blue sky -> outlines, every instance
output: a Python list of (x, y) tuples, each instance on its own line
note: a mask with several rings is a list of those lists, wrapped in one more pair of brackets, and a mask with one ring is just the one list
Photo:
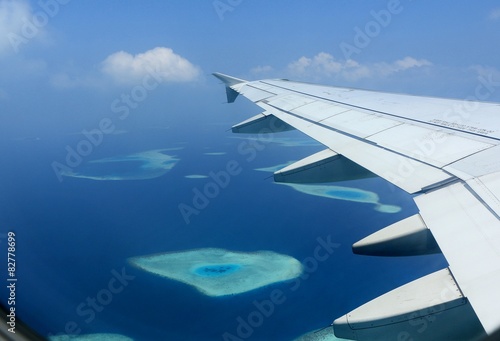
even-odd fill
[(494, 85), (487, 100), (500, 101), (500, 91), (496, 91), (500, 77), (500, 5), (495, 1), (441, 1), (437, 2), (404, 0), (364, 1), (294, 1), (234, 0), (152, 1), (0, 0), (0, 119), (7, 123), (0, 130), (5, 134), (20, 132), (30, 135), (64, 126), (69, 132), (82, 130), (110, 111), (110, 103), (143, 82), (149, 67), (159, 68), (162, 80), (147, 95), (137, 111), (162, 105), (162, 109), (184, 110), (183, 105), (194, 110), (220, 103), (224, 99), (222, 90), (210, 73), (217, 71), (248, 79), (271, 78), (285, 78), (336, 85), (436, 96), (461, 98), (472, 97), (477, 86), (486, 80)]

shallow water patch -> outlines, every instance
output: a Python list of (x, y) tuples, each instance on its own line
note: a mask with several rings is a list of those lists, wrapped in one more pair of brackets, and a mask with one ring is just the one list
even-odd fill
[(117, 156), (94, 160), (90, 161), (83, 165), (76, 171), (70, 171), (63, 173), (63, 176), (96, 180), (140, 180), (156, 178), (165, 174), (175, 166), (179, 159), (172, 155), (166, 153), (180, 148), (173, 148), (171, 149), (160, 149), (152, 150), (126, 155)]
[(192, 286), (204, 294), (210, 296), (221, 296), (239, 294), (271, 284), (295, 278), (302, 274), (302, 265), (297, 259), (270, 251), (260, 251), (248, 253), (231, 251), (223, 249), (206, 248), (200, 249), (130, 258), (129, 262), (136, 267), (163, 277), (179, 281)]
[(278, 183), (280, 184), (289, 186), (298, 191), (306, 194), (341, 200), (357, 202), (362, 203), (375, 204), (374, 210), (383, 213), (396, 213), (400, 211), (401, 207), (394, 205), (381, 204), (379, 201), (379, 197), (376, 193), (355, 188), (346, 187), (331, 185), (320, 185), (284, 183)]

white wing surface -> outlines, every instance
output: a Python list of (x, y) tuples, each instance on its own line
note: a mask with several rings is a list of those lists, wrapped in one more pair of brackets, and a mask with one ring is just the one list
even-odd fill
[(500, 104), (424, 97), (332, 87), (281, 80), (248, 81), (216, 73), (225, 84), (228, 102), (233, 102), (240, 93), (263, 109), (263, 113), (234, 126), (232, 131), (242, 133), (263, 133), (297, 129), (323, 144), (326, 149), (275, 173), (275, 181), (304, 183), (311, 182), (339, 181), (376, 175), (413, 194), (419, 213), (381, 230), (354, 244), (353, 251), (358, 254), (384, 256), (406, 256), (443, 252), (450, 266), (387, 293), (333, 321), (335, 334), (339, 337), (357, 340), (467, 340), (491, 334), (500, 327), (500, 204)]

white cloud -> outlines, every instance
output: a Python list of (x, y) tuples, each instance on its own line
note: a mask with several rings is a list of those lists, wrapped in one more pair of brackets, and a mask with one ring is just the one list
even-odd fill
[(288, 66), (288, 71), (293, 75), (317, 78), (323, 78), (327, 77), (334, 78), (342, 78), (349, 81), (353, 81), (364, 78), (379, 77), (386, 77), (397, 72), (402, 72), (410, 69), (428, 66), (433, 64), (426, 59), (416, 59), (412, 57), (406, 57), (400, 60), (397, 60), (391, 63), (384, 62), (368, 64), (362, 64), (351, 59), (345, 60), (338, 60), (328, 53), (320, 52), (316, 56), (309, 58), (304, 56), (295, 61), (291, 62)]
[(131, 84), (140, 82), (148, 75), (157, 78), (162, 81), (171, 82), (186, 82), (195, 80), (200, 74), (199, 68), (190, 63), (188, 60), (179, 55), (174, 53), (172, 49), (163, 47), (156, 47), (154, 49), (135, 55), (122, 51), (114, 53), (107, 57), (102, 63), (102, 72), (112, 77), (116, 82), (124, 84)]
[(370, 72), (367, 68), (352, 60), (341, 61), (336, 59), (331, 55), (324, 52), (319, 52), (316, 56), (309, 58), (304, 56), (295, 61), (291, 62), (288, 66), (288, 69), (292, 74), (302, 76), (310, 76), (318, 78), (329, 77), (336, 77), (340, 76), (349, 79), (367, 77)]
[(260, 66), (255, 67), (251, 69), (251, 73), (256, 74), (265, 74), (273, 71), (273, 69), (272, 67), (268, 65), (262, 66), (258, 65)]
[(288, 66), (289, 70), (293, 72), (293, 73), (297, 73), (302, 74), (300, 73), (305, 73), (308, 68), (310, 68), (312, 61), (311, 59), (304, 56), (293, 62), (291, 62)]
[(495, 20), (499, 20), (500, 18), (500, 8), (495, 8), (497, 9), (494, 9), (490, 12), (489, 17), (490, 19)]
[(27, 1), (15, 0), (0, 0), (0, 53), (2, 54), (11, 51), (17, 51), (16, 44), (13, 40), (15, 36), (22, 36), (22, 29), (25, 24), (25, 21), (33, 16), (31, 7)]
[(377, 63), (372, 66), (374, 73), (378, 76), (387, 76), (397, 72), (405, 71), (409, 69), (423, 67), (432, 65), (432, 63), (427, 60), (423, 59), (418, 60), (414, 58), (410, 57), (404, 57), (406, 58), (390, 63)]
[(50, 43), (50, 38), (47, 32), (46, 27), (50, 21), (59, 11), (59, 5), (55, 7), (45, 4), (43, 5), (39, 4), (35, 11), (31, 6), (29, 0), (0, 0), (0, 54), (5, 54), (9, 52), (17, 53), (27, 44), (34, 40), (45, 43)]
[(395, 71), (399, 71), (404, 70), (411, 68), (418, 67), (429, 66), (433, 65), (428, 60), (422, 59), (418, 60), (414, 58), (408, 56), (401, 60), (398, 60), (392, 64), (394, 64)]
[(484, 79), (488, 80), (497, 87), (499, 86), (500, 82), (500, 70), (494, 67), (488, 66), (478, 65), (474, 65), (469, 68), (469, 69), (474, 71), (476, 74), (476, 78), (485, 80)]

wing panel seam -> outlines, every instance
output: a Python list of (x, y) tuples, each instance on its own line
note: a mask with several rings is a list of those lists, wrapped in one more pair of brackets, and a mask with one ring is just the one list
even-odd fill
[(376, 110), (350, 104), (319, 96), (319, 95), (308, 94), (304, 92), (292, 89), (277, 85), (270, 84), (263, 81), (262, 83), (279, 88), (292, 92), (307, 96), (317, 98), (326, 101), (336, 103), (350, 107), (356, 108), (373, 112), (398, 118), (420, 123), (423, 124), (450, 130), (462, 133), (473, 135), (478, 137), (491, 139), (493, 140), (500, 141), (500, 138), (496, 138), (491, 136), (482, 135), (477, 133), (463, 131), (456, 128), (448, 127), (444, 127), (440, 125), (433, 123), (421, 121), (413, 118), (403, 117), (398, 115)]
[(377, 143), (372, 141), (366, 140), (357, 136), (337, 129), (326, 125), (322, 123), (319, 123), (299, 115), (295, 114), (292, 112), (280, 109), (270, 104), (265, 104), (277, 110), (292, 116), (303, 120), (321, 127), (335, 132), (354, 139), (356, 140), (376, 147), (403, 157), (440, 170), (445, 173), (449, 175), (450, 177), (455, 178), (455, 176), (447, 171), (441, 168), (418, 159), (402, 153), (397, 151), (392, 150), (377, 144)]

